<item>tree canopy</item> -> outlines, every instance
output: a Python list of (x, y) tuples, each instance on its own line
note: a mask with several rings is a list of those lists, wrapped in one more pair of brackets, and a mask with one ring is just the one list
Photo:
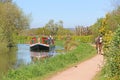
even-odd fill
[(2, 41), (5, 41), (8, 45), (13, 44), (14, 40), (14, 36), (18, 34), (19, 34), (20, 31), (25, 29), (29, 28), (29, 20), (30, 20), (28, 16), (25, 15), (22, 11), (16, 4), (12, 3), (12, 0), (1, 0), (0, 3), (0, 24), (1, 22), (0, 27), (0, 34), (1, 34), (0, 36)]

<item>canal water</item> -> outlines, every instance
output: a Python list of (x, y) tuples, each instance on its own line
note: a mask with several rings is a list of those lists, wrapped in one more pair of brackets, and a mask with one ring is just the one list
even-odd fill
[(29, 44), (18, 44), (17, 47), (18, 45), (18, 50), (15, 52), (17, 53), (16, 58), (16, 62), (14, 66), (16, 68), (17, 68), (22, 65), (30, 64), (32, 60), (31, 59), (30, 49)]
[[(9, 49), (11, 50), (4, 50), (0, 51), (0, 76), (1, 78), (2, 74), (6, 73), (9, 69), (14, 68), (19, 68), (20, 66), (29, 64), (33, 62), (32, 58), (30, 57), (33, 56), (38, 56), (38, 57), (47, 55), (52, 56), (54, 56), (58, 54), (55, 52), (48, 52), (50, 53), (42, 52), (44, 53), (36, 52), (30, 52), (30, 49), (29, 44), (19, 44), (17, 45), (18, 49), (14, 48)], [(64, 49), (62, 47), (56, 46), (56, 49)]]

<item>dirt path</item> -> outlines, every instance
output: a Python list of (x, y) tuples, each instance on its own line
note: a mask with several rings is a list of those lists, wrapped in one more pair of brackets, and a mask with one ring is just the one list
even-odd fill
[(66, 70), (55, 75), (48, 79), (49, 80), (92, 80), (97, 73), (99, 71), (100, 71), (103, 64), (103, 56), (101, 55), (96, 55), (96, 56), (88, 60), (77, 65)]

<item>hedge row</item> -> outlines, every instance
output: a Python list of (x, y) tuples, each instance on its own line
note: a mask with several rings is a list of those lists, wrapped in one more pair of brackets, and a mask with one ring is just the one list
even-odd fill
[[(88, 43), (88, 42), (92, 42), (93, 39), (92, 38), (94, 37), (90, 36), (71, 36), (71, 39), (77, 41)], [(32, 38), (32, 36), (17, 36), (16, 38), (16, 42), (19, 43), (29, 43)], [(55, 36), (54, 39), (57, 40), (66, 40), (66, 36)]]

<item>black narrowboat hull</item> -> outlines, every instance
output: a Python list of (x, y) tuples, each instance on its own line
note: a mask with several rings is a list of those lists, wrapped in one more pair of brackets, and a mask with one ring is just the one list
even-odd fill
[(40, 43), (35, 43), (37, 44), (31, 44), (30, 47), (30, 51), (39, 52), (49, 52), (49, 45), (44, 44)]

